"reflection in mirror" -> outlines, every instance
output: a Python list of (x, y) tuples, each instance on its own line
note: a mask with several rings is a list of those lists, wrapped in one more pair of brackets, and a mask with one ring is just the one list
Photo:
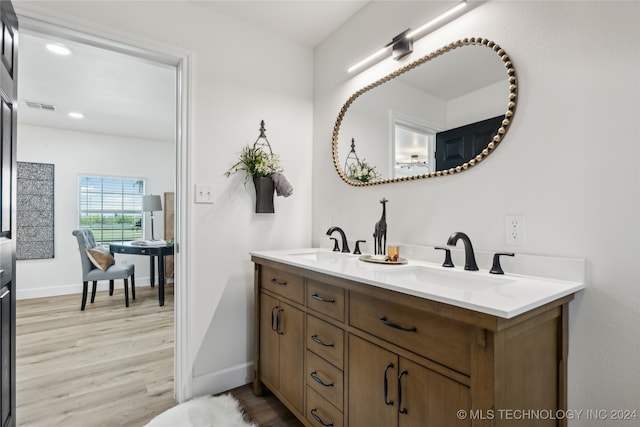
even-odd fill
[[(462, 171), (476, 164), (492, 152), (504, 136), (514, 114), (517, 94), (515, 71), (506, 53), (495, 43), (481, 37), (460, 40), (434, 52), (361, 89), (349, 98), (340, 112), (334, 128), (332, 144), (334, 163), (339, 174), (347, 183), (358, 186), (446, 175)], [(359, 166), (368, 168), (370, 175), (357, 175), (352, 172)], [(340, 159), (347, 159), (342, 168)], [(354, 141), (358, 143), (357, 155)]]

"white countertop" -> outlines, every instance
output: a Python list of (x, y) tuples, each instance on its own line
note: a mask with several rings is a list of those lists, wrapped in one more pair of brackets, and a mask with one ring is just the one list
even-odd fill
[(485, 271), (465, 271), (462, 267), (448, 268), (429, 262), (410, 259), (407, 264), (397, 265), (370, 263), (359, 260), (359, 255), (333, 252), (323, 248), (306, 249), (255, 251), (250, 255), (334, 276), (360, 282), (374, 286), (460, 307), (508, 319), (578, 291), (585, 288), (584, 282), (560, 280), (541, 277), (513, 274), (495, 275)]

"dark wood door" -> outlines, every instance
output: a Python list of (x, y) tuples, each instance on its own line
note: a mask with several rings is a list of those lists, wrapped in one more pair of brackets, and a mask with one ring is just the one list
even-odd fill
[(490, 143), (500, 127), (504, 116), (498, 116), (489, 119), (441, 132), (436, 134), (436, 170), (447, 170), (461, 165), (477, 156)]
[(11, 2), (7, 0), (0, 0), (0, 18), (2, 25), (0, 56), (0, 118), (1, 125), (0, 136), (0, 320), (0, 358), (1, 364), (0, 375), (1, 385), (0, 412), (0, 427), (12, 427), (16, 425), (15, 411), (16, 407), (15, 396), (15, 318), (16, 296), (15, 287), (16, 281), (14, 277), (16, 257), (15, 237), (16, 223), (15, 213), (16, 203), (16, 134), (17, 72), (18, 22)]

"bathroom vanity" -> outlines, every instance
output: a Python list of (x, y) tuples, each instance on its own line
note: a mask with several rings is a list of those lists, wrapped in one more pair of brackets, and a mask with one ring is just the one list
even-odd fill
[(535, 426), (567, 425), (555, 416), (557, 410), (566, 408), (568, 304), (584, 283), (515, 275), (501, 276), (444, 268), (436, 264), (411, 260), (405, 265), (370, 264), (360, 261), (357, 256), (318, 249), (252, 252), (255, 269), (256, 323), (255, 327), (254, 392), (261, 395), (266, 385), (306, 426), (392, 427), (397, 426), (490, 426), (523, 425), (521, 416), (535, 416)]

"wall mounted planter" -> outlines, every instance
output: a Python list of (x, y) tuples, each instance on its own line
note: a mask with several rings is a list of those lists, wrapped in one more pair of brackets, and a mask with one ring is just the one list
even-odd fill
[(272, 177), (254, 177), (253, 180), (256, 193), (256, 213), (274, 213), (274, 183)]

